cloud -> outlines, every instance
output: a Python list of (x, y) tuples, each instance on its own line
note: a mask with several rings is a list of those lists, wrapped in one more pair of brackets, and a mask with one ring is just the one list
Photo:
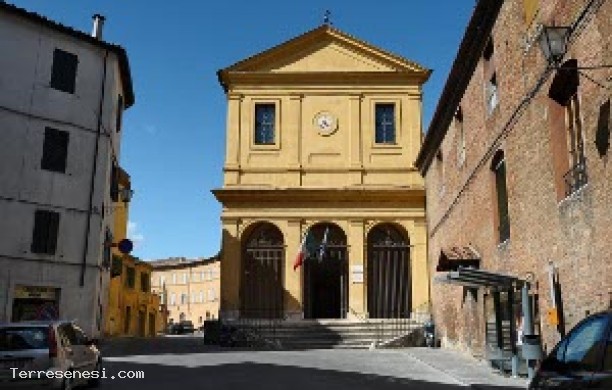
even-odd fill
[(143, 233), (139, 230), (138, 225), (137, 223), (132, 221), (128, 221), (127, 231), (127, 235), (129, 239), (133, 242), (135, 247), (138, 247), (144, 240), (145, 239)]

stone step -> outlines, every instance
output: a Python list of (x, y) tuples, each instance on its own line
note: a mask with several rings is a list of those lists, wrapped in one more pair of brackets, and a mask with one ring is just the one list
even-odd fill
[(272, 344), (284, 349), (314, 349), (347, 348), (364, 349), (370, 347), (373, 342), (380, 343), (395, 339), (399, 336), (407, 335), (423, 327), (419, 322), (408, 320), (404, 321), (384, 320), (363, 322), (342, 320), (321, 320), (317, 321), (267, 323), (263, 320), (256, 323), (248, 321), (241, 321), (231, 324), (245, 331), (249, 331)]

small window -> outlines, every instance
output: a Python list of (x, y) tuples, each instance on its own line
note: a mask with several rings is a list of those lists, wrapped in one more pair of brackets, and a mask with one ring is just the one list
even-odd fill
[(116, 132), (120, 132), (121, 131), (122, 121), (122, 115), (124, 108), (124, 101), (122, 95), (118, 95), (117, 107), (116, 124)]
[(174, 272), (172, 275), (172, 283), (173, 285), (177, 284), (177, 277), (175, 276), (177, 276)]
[(54, 89), (73, 94), (75, 91), (75, 87), (78, 59), (76, 55), (59, 49), (55, 49), (53, 57), (52, 73), (50, 86)]
[(110, 180), (110, 184), (109, 189), (110, 193), (110, 197), (113, 202), (118, 202), (119, 200), (119, 169), (118, 167), (114, 162), (111, 169)]
[(63, 173), (66, 171), (69, 136), (68, 132), (47, 127), (45, 129), (45, 133), (43, 145), (43, 151), (41, 163), (41, 169)]
[(466, 153), (466, 149), (464, 128), (463, 119), (463, 114), (460, 106), (455, 114), (455, 125), (457, 133), (457, 165), (459, 168), (462, 167), (465, 161)]
[(134, 267), (126, 267), (126, 274), (125, 285), (129, 288), (134, 288), (135, 286), (135, 271)]
[(187, 273), (183, 273), (182, 278), (182, 282), (183, 284), (187, 284), (188, 278), (188, 277)]
[(496, 76), (495, 72), (487, 84), (486, 89), (487, 107), (487, 111), (489, 116), (499, 104), (498, 87)]
[(378, 144), (393, 144), (396, 142), (395, 115), (395, 105), (393, 104), (384, 103), (384, 104), (375, 104), (375, 142)]
[(259, 103), (255, 105), (255, 144), (262, 145), (269, 145), (275, 143), (275, 104), (271, 103)]
[(41, 210), (37, 210), (35, 213), (35, 218), (32, 242), (31, 251), (34, 253), (54, 255), (56, 252), (59, 226), (60, 214), (56, 212)]
[(140, 275), (141, 287), (141, 291), (146, 293), (150, 292), (150, 274), (145, 272), (142, 272)]
[(170, 305), (175, 305), (176, 303), (176, 295), (175, 293), (171, 293), (170, 298)]
[(183, 293), (182, 295), (181, 293), (181, 304), (187, 304), (188, 302), (188, 295)]
[(199, 302), (202, 303), (204, 302), (204, 295), (203, 291), (200, 291), (199, 294)]

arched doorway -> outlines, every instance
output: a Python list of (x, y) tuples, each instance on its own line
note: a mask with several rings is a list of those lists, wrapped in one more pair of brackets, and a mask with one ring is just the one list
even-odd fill
[[(327, 223), (320, 223), (310, 228), (317, 248), (316, 253), (312, 253), (304, 262), (304, 318), (345, 318), (348, 307), (348, 267), (347, 240), (344, 231), (335, 224)], [(328, 231), (327, 238), (327, 244), (324, 251), (320, 251), (320, 246), (324, 238), (326, 229)]]
[(242, 261), (241, 308), (241, 316), (247, 318), (282, 318), (283, 310), (283, 272), (285, 247), (282, 233), (277, 227), (270, 223), (259, 223), (253, 228), (244, 241)]
[(372, 228), (368, 235), (367, 244), (368, 251), (367, 264), (367, 284), (368, 312), (370, 318), (405, 318), (410, 316), (411, 308), (410, 248), (406, 234), (393, 224), (382, 224)]

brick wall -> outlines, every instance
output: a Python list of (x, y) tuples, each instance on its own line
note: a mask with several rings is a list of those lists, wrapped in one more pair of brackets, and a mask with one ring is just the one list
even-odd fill
[[(499, 104), (489, 116), (486, 109), (484, 60), (480, 60), (461, 102), (466, 150), (465, 163), (461, 166), (457, 158), (458, 127), (455, 121), (450, 125), (441, 146), (442, 160), (434, 159), (426, 174), (430, 266), (433, 274), (442, 247), (472, 244), (482, 255), (481, 269), (524, 277), (529, 273), (535, 274), (535, 287), (539, 295), (539, 310), (542, 315), (551, 305), (547, 268), (550, 260), (559, 268), (567, 330), (588, 313), (608, 308), (612, 288), (612, 176), (608, 156), (600, 157), (594, 143), (601, 104), (610, 98), (612, 69), (585, 70), (586, 74), (607, 87), (602, 87), (582, 76), (578, 90), (588, 176), (588, 185), (570, 197), (558, 201), (551, 142), (549, 89), (555, 73), (551, 71), (542, 87), (516, 121), (508, 125), (509, 120), (523, 99), (546, 72), (546, 63), (534, 38), (541, 23), (571, 26), (586, 9), (585, 24), (577, 30), (565, 59), (577, 58), (579, 66), (612, 64), (610, 45), (612, 33), (612, 3), (597, 1), (540, 1), (540, 8), (533, 23), (527, 27), (524, 21), (523, 0), (506, 0), (493, 30), (494, 63), (499, 89)], [(438, 329), (445, 343), (480, 354), (484, 339), (484, 327), (482, 290), (476, 302), (469, 296), (464, 300), (462, 287), (432, 283), (432, 300)], [(494, 176), (490, 168), (492, 152), (503, 148), (506, 162), (510, 228), (510, 240), (499, 245), (495, 221), (495, 199)], [(541, 316), (544, 343), (550, 350), (559, 337), (555, 328)]]

